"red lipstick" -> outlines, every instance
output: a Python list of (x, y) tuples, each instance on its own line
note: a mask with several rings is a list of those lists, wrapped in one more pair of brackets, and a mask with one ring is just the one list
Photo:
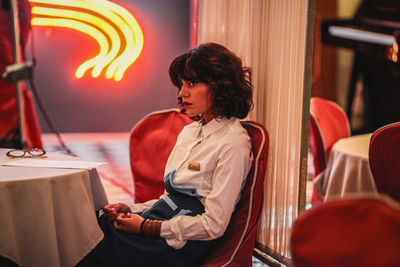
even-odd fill
[(183, 102), (184, 107), (188, 107), (189, 106), (193, 104), (188, 102), (187, 102)]

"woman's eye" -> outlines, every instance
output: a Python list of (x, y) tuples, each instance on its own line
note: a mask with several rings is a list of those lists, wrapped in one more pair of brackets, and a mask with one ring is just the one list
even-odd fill
[(194, 86), (198, 84), (198, 82), (196, 81), (190, 81), (189, 84), (190, 86)]

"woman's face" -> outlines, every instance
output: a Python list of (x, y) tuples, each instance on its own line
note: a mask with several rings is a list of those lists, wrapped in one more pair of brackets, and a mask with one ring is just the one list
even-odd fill
[(214, 118), (214, 115), (211, 114), (212, 98), (209, 86), (203, 83), (194, 81), (187, 81), (181, 79), (181, 83), (182, 85), (178, 96), (182, 98), (182, 102), (186, 110), (186, 114), (191, 117), (197, 116), (198, 115), (202, 115), (205, 122), (208, 122)]

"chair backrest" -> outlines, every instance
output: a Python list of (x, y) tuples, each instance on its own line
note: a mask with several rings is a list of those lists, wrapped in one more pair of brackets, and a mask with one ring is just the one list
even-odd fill
[(269, 138), (266, 130), (262, 125), (252, 121), (245, 121), (241, 124), (247, 131), (251, 139), (252, 145), (252, 150), (254, 158), (251, 169), (248, 175), (243, 189), (242, 190), (240, 199), (232, 216), (229, 224), (223, 236), (216, 241), (217, 243), (207, 253), (202, 264), (204, 266), (252, 266), (252, 257), (255, 244), (255, 239), (257, 227), (260, 218), (263, 200), (263, 183), (267, 165)]
[(389, 195), (400, 202), (400, 122), (397, 122), (381, 127), (374, 132), (371, 137), (369, 149), (369, 162), (378, 192), (384, 193)]
[(135, 195), (135, 203), (140, 203), (157, 198), (164, 192), (164, 184), (163, 179), (164, 169), (170, 153), (175, 145), (178, 134), (180, 133), (184, 126), (193, 122), (187, 115), (183, 114), (177, 109), (168, 109), (154, 112), (147, 115), (133, 127), (130, 133), (129, 145), (130, 153), (130, 163), (134, 181)]
[(340, 139), (350, 136), (350, 125), (346, 114), (342, 108), (332, 101), (317, 97), (312, 97), (310, 100), (310, 125), (309, 142), (311, 150), (313, 156), (315, 172), (314, 177), (324, 170), (326, 167), (326, 163), (333, 145)]
[(381, 195), (360, 198), (344, 199), (326, 202), (307, 211), (296, 219), (291, 235), (291, 254), (294, 267), (334, 267), (361, 266), (365, 267), (380, 266), (399, 266), (400, 260), (400, 204), (386, 196)]

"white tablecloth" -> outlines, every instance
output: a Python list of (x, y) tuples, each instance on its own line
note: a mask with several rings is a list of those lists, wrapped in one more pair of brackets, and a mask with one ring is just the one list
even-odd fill
[[(95, 211), (108, 203), (104, 189), (96, 170), (72, 169), (0, 166), (0, 255), (12, 260), (21, 266), (74, 266), (89, 252), (103, 239), (103, 234), (97, 223)], [(47, 157), (52, 160), (76, 160), (76, 158), (55, 154), (51, 154)], [(11, 160), (5, 156), (6, 149), (0, 149), (0, 163)]]
[(328, 160), (326, 169), (318, 176), (314, 180), (315, 185), (317, 190), (324, 199), (326, 201), (343, 197), (349, 194), (357, 193), (376, 192), (375, 183), (369, 166), (368, 155), (370, 138), (371, 134), (364, 134), (341, 139), (333, 146)]

